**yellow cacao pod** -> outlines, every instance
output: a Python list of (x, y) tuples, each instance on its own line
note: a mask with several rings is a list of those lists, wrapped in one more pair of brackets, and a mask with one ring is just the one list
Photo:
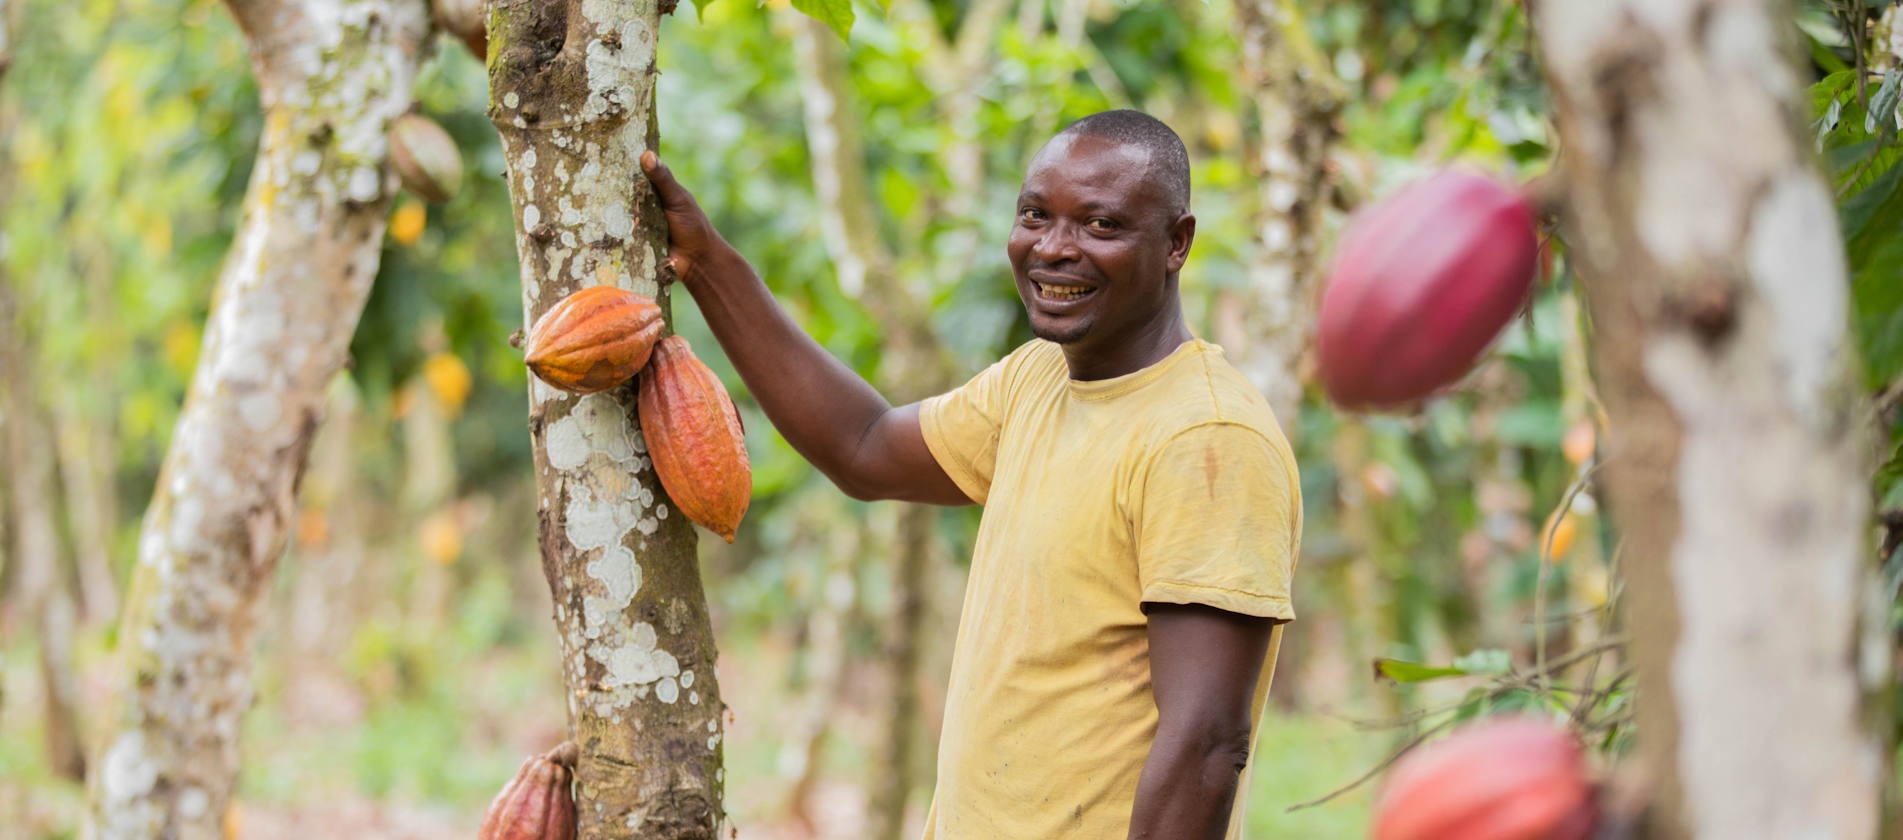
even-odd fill
[(647, 364), (654, 345), (663, 328), (662, 314), (654, 299), (625, 289), (604, 285), (582, 289), (564, 298), (540, 317), (531, 329), (525, 344), (525, 362), (534, 374), (552, 386), (572, 393), (585, 394), (607, 390), (631, 378)]
[(685, 338), (670, 335), (655, 346), (649, 366), (641, 374), (638, 392), (638, 417), (657, 474), (669, 497), (687, 518), (732, 542), (749, 503), (751, 492), (751, 471), (740, 418), (728, 394), (714, 373), (693, 354)]
[(478, 840), (573, 840), (576, 835), (577, 818), (571, 790), (572, 772), (579, 751), (572, 742), (566, 742), (547, 753), (528, 758), (488, 807), (479, 830)]
[(460, 191), (463, 163), (455, 142), (445, 130), (429, 118), (413, 113), (406, 113), (396, 118), (389, 127), (389, 161), (402, 186), (427, 202), (440, 203), (447, 201)]

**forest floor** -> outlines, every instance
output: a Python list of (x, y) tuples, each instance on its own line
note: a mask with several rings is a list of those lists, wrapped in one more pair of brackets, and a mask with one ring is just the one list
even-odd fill
[[(560, 740), (563, 722), (553, 661), (530, 639), (476, 653), (430, 650), (358, 632), (350, 653), (337, 662), (286, 664), (285, 657), (268, 658), (259, 675), (258, 700), (247, 720), (240, 794), (227, 822), (228, 837), (246, 840), (462, 840), (474, 836), (482, 809), (523, 758)], [(740, 840), (862, 840), (869, 740), (879, 721), (862, 697), (846, 696), (834, 716), (818, 779), (804, 809), (812, 829), (794, 817), (786, 802), (792, 781), (782, 746), (798, 705), (784, 688), (787, 651), (770, 644), (729, 645), (722, 652), (719, 685), (733, 712), (727, 735), (727, 804)], [(1262, 735), (1249, 797), (1250, 837), (1355, 840), (1365, 837), (1372, 792), (1365, 787), (1323, 806), (1288, 813), (1287, 806), (1321, 796), (1379, 762), (1393, 733), (1365, 732), (1331, 715), (1274, 713)], [(41, 688), (33, 650), (16, 638), (0, 667), (0, 840), (74, 838), (84, 795), (81, 785), (54, 777), (46, 767), (40, 725)], [(110, 660), (99, 638), (80, 643), (80, 709), (89, 729), (96, 729), (110, 693)], [(931, 791), (924, 785), (913, 796), (912, 837)]]

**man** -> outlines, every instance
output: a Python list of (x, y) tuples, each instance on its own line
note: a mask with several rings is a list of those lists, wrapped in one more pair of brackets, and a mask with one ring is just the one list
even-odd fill
[(1283, 623), (1293, 618), (1288, 588), (1299, 537), (1300, 501), (1294, 459), (1266, 403), (1222, 357), (1220, 349), (1192, 338), (1182, 317), (1177, 279), (1194, 237), (1186, 151), (1173, 130), (1142, 113), (1114, 110), (1071, 124), (1036, 155), (1025, 177), (1007, 252), (1035, 339), (951, 393), (895, 408), (794, 325), (747, 263), (714, 231), (692, 197), (650, 153), (642, 162), (666, 209), (671, 235), (669, 260), (768, 417), (797, 450), (853, 498), (985, 505), (954, 652), (927, 840), (1019, 838), (1218, 838), (1240, 836), (1240, 817), (1232, 820)]

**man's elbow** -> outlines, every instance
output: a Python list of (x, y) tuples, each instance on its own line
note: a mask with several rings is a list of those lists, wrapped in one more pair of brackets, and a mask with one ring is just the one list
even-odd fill
[(1180, 745), (1181, 755), (1201, 768), (1205, 776), (1237, 775), (1247, 766), (1253, 741), (1251, 729), (1248, 720), (1239, 721), (1205, 722), (1194, 726), (1173, 739)]

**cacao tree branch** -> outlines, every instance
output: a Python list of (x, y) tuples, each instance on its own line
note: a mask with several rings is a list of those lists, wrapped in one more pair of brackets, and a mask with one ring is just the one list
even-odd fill
[(247, 664), (261, 603), (281, 554), (311, 436), (318, 425), (326, 387), (341, 366), (376, 271), (393, 182), (385, 170), (385, 131), (390, 120), (407, 108), (428, 19), (423, 0), (309, 0), (309, 5), (255, 0), (230, 6), (245, 31), (266, 119), (235, 240), (224, 264), (197, 367), (142, 528), (138, 561), (122, 618), (118, 706), (107, 719), (92, 773), (86, 833), (96, 838), (216, 837), (235, 782), (241, 716), (252, 700)]
[[(715, 678), (715, 645), (696, 557), (696, 532), (660, 486), (635, 416), (634, 384), (577, 398), (531, 377), (527, 408), (539, 494), (539, 546), (560, 640), (571, 737), (580, 750), (575, 773), (581, 838), (708, 838), (724, 835), (722, 744), (725, 712)], [(653, 105), (662, 0), (615, 3), (493, 0), (487, 36), (491, 118), (502, 138), (520, 259), (525, 324), (532, 324), (565, 296), (587, 286), (609, 284), (655, 297), (666, 312), (669, 291), (660, 280), (666, 245), (665, 221), (637, 158), (659, 140)]]

